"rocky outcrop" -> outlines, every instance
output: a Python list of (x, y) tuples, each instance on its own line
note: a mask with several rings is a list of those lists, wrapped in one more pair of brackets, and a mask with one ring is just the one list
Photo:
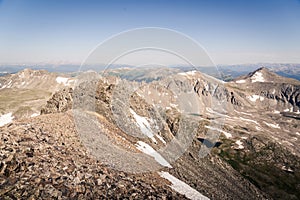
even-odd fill
[[(287, 85), (282, 85), (281, 90), (281, 98), (277, 96), (277, 99), (282, 100), (287, 104), (289, 104), (294, 107), (292, 108), (299, 110), (300, 112), (300, 85), (295, 85), (285, 84)], [(295, 111), (296, 113), (296, 110), (292, 110)]]
[(46, 105), (41, 109), (41, 114), (43, 114), (56, 113), (65, 112), (71, 109), (72, 107), (73, 102), (72, 99), (73, 89), (71, 88), (66, 88), (62, 90), (57, 92), (48, 100)]

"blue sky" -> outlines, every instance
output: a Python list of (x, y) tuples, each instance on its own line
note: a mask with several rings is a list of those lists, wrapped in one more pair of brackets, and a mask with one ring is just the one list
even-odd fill
[(263, 62), (300, 63), (300, 0), (236, 0), (230, 1), (212, 0), (208, 1), (168, 0), (127, 0), (93, 1), (51, 0), (0, 0), (0, 63), (37, 63), (41, 62), (50, 63), (68, 62), (79, 63), (84, 59), (95, 46), (110, 36), (129, 29), (143, 27), (160, 27), (172, 29), (183, 33), (193, 38), (205, 48), (215, 63), (222, 64), (256, 63)]

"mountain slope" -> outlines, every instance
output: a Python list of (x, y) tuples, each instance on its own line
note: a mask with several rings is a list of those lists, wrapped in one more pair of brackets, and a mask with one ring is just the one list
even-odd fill
[(11, 114), (12, 117), (16, 119), (27, 117), (35, 116), (40, 114), (41, 107), (45, 104), (48, 98), (55, 92), (65, 87), (70, 87), (74, 84), (74, 80), (65, 76), (61, 76), (57, 74), (51, 73), (44, 70), (36, 70), (26, 69), (15, 74), (11, 74), (6, 76), (0, 77), (0, 115)]
[[(183, 198), (176, 191), (190, 198), (204, 196), (213, 199), (300, 199), (298, 190), (300, 181), (300, 150), (297, 142), (300, 138), (299, 127), (299, 81), (283, 78), (263, 68), (228, 83), (223, 82), (195, 71), (175, 73), (164, 78), (152, 79), (147, 82), (136, 82), (111, 76), (105, 77), (83, 73), (84, 79), (77, 77), (80, 83), (72, 88), (65, 88), (55, 93), (42, 108), (42, 115), (31, 119), (18, 121), (0, 128), (3, 137), (1, 146), (4, 157), (1, 171), (2, 185), (1, 194), (7, 196), (24, 193), (18, 188), (24, 185), (24, 180), (42, 179), (41, 185), (47, 185), (48, 193), (34, 182), (29, 182), (30, 195), (47, 198), (49, 191), (55, 191), (56, 196), (65, 198), (73, 195), (77, 198), (81, 197), (136, 198)], [(200, 157), (206, 149), (210, 152), (206, 157)], [(16, 181), (20, 174), (27, 175)], [(42, 173), (47, 169), (54, 173)], [(42, 171), (33, 171), (41, 167)], [(94, 195), (88, 192), (95, 190)], [(101, 184), (97, 185), (98, 178)]]
[(135, 175), (116, 171), (104, 166), (91, 156), (89, 154), (81, 143), (76, 133), (71, 113), (63, 113), (65, 114), (45, 115), (36, 117), (31, 119), (23, 120), (1, 128), (0, 141), (1, 162), (0, 169), (0, 197), (6, 199), (22, 198), (23, 199), (38, 198), (57, 199), (89, 199), (102, 198), (106, 199), (119, 198), (127, 198), (136, 199), (145, 198), (152, 199), (155, 197), (160, 198), (185, 199), (185, 197), (173, 191), (168, 186), (169, 182), (158, 175), (154, 173)]

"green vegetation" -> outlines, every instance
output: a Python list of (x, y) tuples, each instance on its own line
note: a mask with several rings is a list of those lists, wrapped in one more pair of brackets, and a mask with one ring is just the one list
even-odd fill
[[(252, 183), (275, 199), (300, 199), (300, 175), (299, 171), (300, 167), (299, 158), (298, 158), (284, 149), (272, 142), (267, 142), (267, 144), (260, 149), (256, 149), (251, 140), (247, 141), (248, 149), (244, 150), (230, 148), (235, 142), (227, 139), (223, 139), (222, 144), (219, 148), (214, 150), (213, 152), (223, 158), (227, 162), (236, 170)], [(288, 171), (282, 169), (282, 165), (289, 167), (293, 170)]]

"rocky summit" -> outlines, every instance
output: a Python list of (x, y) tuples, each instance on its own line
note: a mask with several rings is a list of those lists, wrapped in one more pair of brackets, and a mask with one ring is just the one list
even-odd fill
[[(25, 70), (13, 75), (9, 75), (1, 79), (0, 100), (2, 105), (0, 131), (0, 199), (7, 199), (300, 199), (300, 149), (298, 143), (300, 136), (299, 126), (300, 114), (300, 81), (282, 77), (263, 67), (251, 73), (237, 78), (229, 82), (221, 81), (197, 71), (179, 72), (175, 70), (159, 70), (160, 75), (164, 72), (168, 76), (159, 76), (152, 70), (149, 77), (141, 71), (126, 69), (126, 76), (119, 76), (120, 71), (116, 69), (105, 76), (91, 72), (83, 73), (75, 77), (41, 71)], [(8, 95), (13, 93), (23, 100), (12, 105)], [(30, 111), (30, 116), (16, 112), (26, 105)], [(50, 81), (52, 87), (47, 87)]]

